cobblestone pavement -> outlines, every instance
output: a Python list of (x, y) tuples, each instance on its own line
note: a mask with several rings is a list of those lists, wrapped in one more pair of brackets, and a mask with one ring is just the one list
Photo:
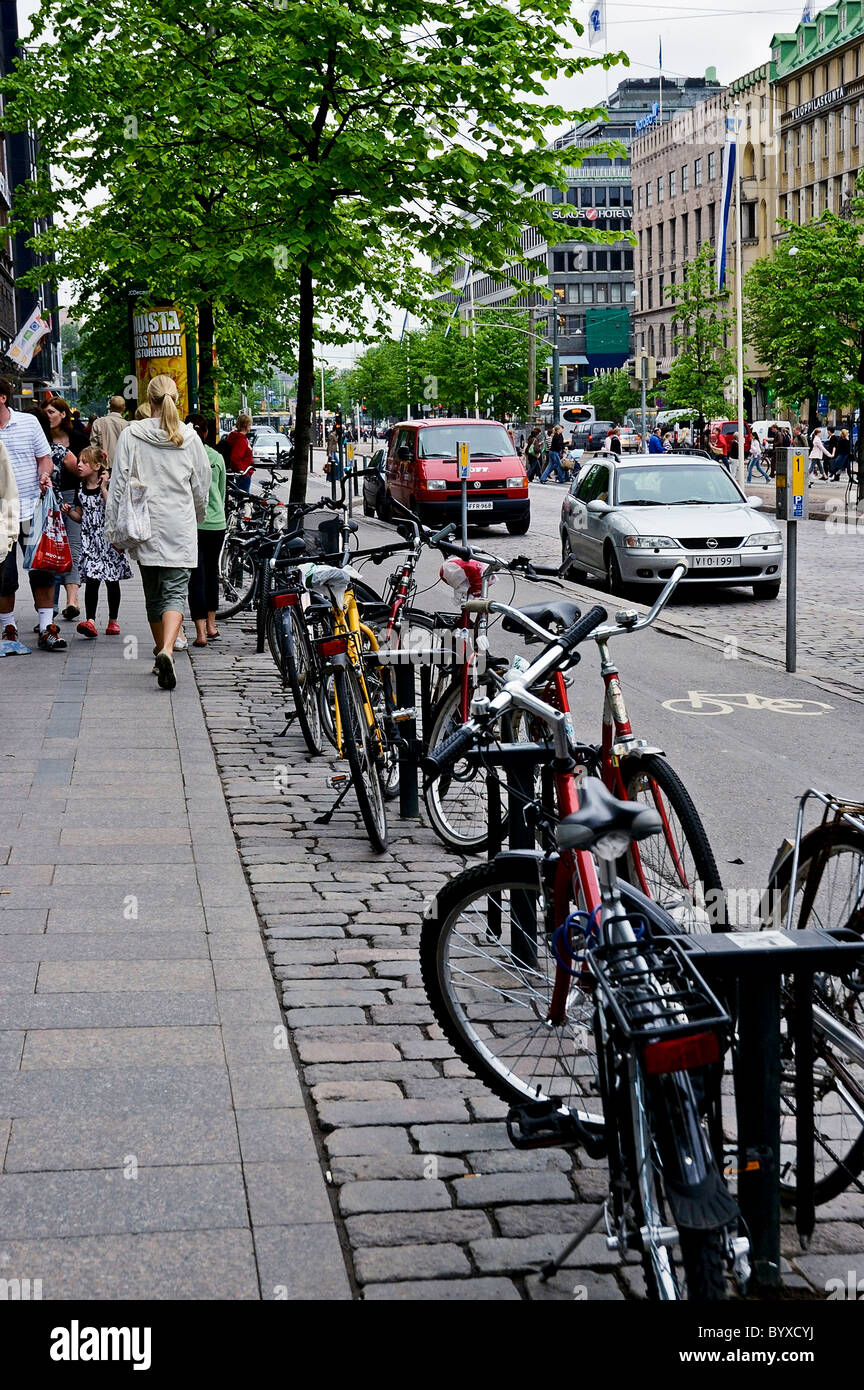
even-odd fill
[[(320, 1127), (356, 1282), (367, 1299), (573, 1299), (576, 1288), (592, 1301), (639, 1298), (642, 1286), (638, 1265), (622, 1268), (598, 1231), (588, 1237), (558, 1278), (546, 1287), (525, 1268), (561, 1249), (605, 1192), (603, 1165), (555, 1150), (525, 1155), (510, 1147), (503, 1122), (506, 1107), (473, 1078), (442, 1038), (421, 990), (417, 949), (421, 911), (427, 896), (461, 866), (423, 824), (391, 818), (390, 850), (381, 857), (370, 851), (350, 796), (327, 829), (313, 823), (334, 799), (324, 780), (335, 766), (331, 757), (311, 759), (294, 731), (283, 737), (284, 701), (270, 655), (256, 656), (250, 623), (241, 619), (222, 625), (224, 640), (192, 658), (235, 832), (282, 997), (305, 1091)], [(802, 1257), (791, 1229), (785, 1239), (787, 1284), (811, 1296), (824, 1296), (825, 1280), (864, 1262), (864, 1195), (850, 1192), (823, 1209), (810, 1251)]]

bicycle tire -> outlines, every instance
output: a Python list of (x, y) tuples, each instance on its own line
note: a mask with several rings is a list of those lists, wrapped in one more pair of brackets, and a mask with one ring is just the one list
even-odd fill
[(221, 548), (219, 566), (219, 591), (222, 601), (217, 609), (217, 618), (224, 619), (235, 615), (247, 607), (251, 601), (255, 588), (257, 576), (255, 561), (248, 550), (229, 540)]
[(316, 664), (304, 619), (298, 605), (281, 610), (281, 661), (280, 666), (284, 681), (291, 690), (296, 718), (308, 750), (313, 755), (319, 755), (323, 749), (322, 729), (317, 691)]
[[(665, 759), (654, 753), (627, 760), (621, 771), (626, 798), (630, 800), (640, 799), (660, 811), (664, 821), (664, 832), (630, 847), (618, 866), (619, 875), (659, 903), (685, 932), (725, 931), (726, 917), (722, 882), (705, 828), (690, 796), (679, 777)], [(685, 885), (692, 881), (692, 891), (688, 895)]]
[(374, 851), (384, 853), (387, 845), (387, 824), (384, 797), (379, 778), (377, 752), (373, 748), (365, 713), (366, 707), (356, 673), (351, 665), (341, 665), (334, 668), (334, 685), (341, 727), (342, 748), (350, 767), (353, 786), (367, 835)]
[[(438, 837), (448, 849), (465, 854), (479, 853), (487, 849), (489, 842), (489, 814), (486, 769), (463, 758), (447, 773), (424, 786), (424, 801), (431, 826)], [(463, 722), (461, 677), (457, 677), (440, 698), (432, 712), (427, 748), (430, 753), (448, 738)], [(501, 834), (506, 830), (506, 790), (502, 789), (502, 811)]]
[(727, 1300), (728, 1291), (722, 1233), (717, 1231), (681, 1230), (679, 1236), (682, 1263), (686, 1280), (688, 1302), (715, 1302)]
[[(500, 1098), (513, 1104), (556, 1097), (566, 1104), (597, 1099), (593, 1030), (593, 994), (574, 981), (570, 1016), (559, 1029), (545, 1022), (557, 967), (541, 918), (536, 861), (501, 863), (493, 860), (464, 871), (449, 881), (436, 897), (436, 914), (423, 920), (420, 942), (421, 975), (430, 1006), (445, 1035), (463, 1062)], [(530, 912), (535, 912), (537, 965), (521, 960), (523, 943), (530, 938)]]
[[(835, 1040), (829, 1040), (816, 1021), (814, 1028), (814, 1084), (815, 1168), (814, 1199), (817, 1206), (831, 1200), (857, 1181), (864, 1167), (864, 1067)], [(796, 884), (796, 908), (793, 912), (792, 929), (801, 929), (803, 901), (801, 892), (814, 866), (819, 867), (819, 881), (810, 885), (813, 896), (803, 926), (817, 928), (849, 927), (864, 936), (864, 834), (841, 822), (818, 826), (802, 838)], [(864, 977), (860, 971), (846, 977), (816, 976), (814, 983), (814, 1003), (836, 1017), (864, 1042)], [(788, 1029), (784, 1044), (781, 1090), (781, 1196), (786, 1203), (795, 1203), (794, 1088), (794, 1052)], [(764, 926), (785, 928), (792, 864), (791, 851), (775, 868), (769, 883), (768, 911)], [(826, 868), (833, 862), (838, 871), (826, 878)], [(789, 1002), (784, 990), (784, 1004)]]

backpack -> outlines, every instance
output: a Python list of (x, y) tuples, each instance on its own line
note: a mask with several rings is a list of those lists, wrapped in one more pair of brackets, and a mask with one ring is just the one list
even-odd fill
[(231, 461), (231, 448), (229, 442), (229, 435), (223, 435), (219, 440), (215, 446), (216, 450), (224, 459), (226, 466), (226, 471), (230, 472), (233, 471)]

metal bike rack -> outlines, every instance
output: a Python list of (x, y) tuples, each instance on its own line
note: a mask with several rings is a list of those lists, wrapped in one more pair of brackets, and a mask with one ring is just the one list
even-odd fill
[(791, 976), (793, 995), (792, 1035), (795, 1051), (796, 1171), (796, 1230), (805, 1249), (815, 1227), (813, 1080), (813, 982), (815, 974), (843, 975), (864, 959), (864, 943), (852, 930), (837, 930), (734, 932), (678, 937), (676, 943), (692, 956), (697, 969), (737, 994), (738, 1048), (734, 1066), (738, 1138), (738, 1203), (751, 1244), (754, 1286), (771, 1289), (780, 1285), (780, 1172), (781, 978)]

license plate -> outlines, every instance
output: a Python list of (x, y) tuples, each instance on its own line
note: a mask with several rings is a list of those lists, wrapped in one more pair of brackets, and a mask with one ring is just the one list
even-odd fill
[(466, 504), (469, 511), (486, 510), (491, 510), (493, 507), (493, 503), (491, 500), (485, 501), (480, 500), (476, 501), (470, 501)]
[(699, 555), (690, 562), (692, 568), (739, 568), (741, 564), (741, 559), (739, 555), (731, 554), (716, 554), (714, 555)]

